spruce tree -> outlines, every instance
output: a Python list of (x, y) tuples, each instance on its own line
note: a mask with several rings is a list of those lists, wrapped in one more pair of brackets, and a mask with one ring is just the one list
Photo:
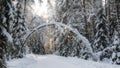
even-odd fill
[(116, 0), (112, 1), (114, 0), (109, 0), (107, 4), (111, 5), (109, 7), (109, 20), (110, 24), (109, 22), (110, 35), (109, 33), (110, 37), (110, 42), (112, 53), (111, 60), (112, 58), (112, 63), (116, 64), (120, 64), (120, 54), (119, 56), (120, 50), (120, 39), (119, 41), (120, 35), (119, 36), (120, 31), (119, 28), (120, 30), (120, 23), (119, 25), (120, 21), (119, 18), (120, 20), (120, 12), (119, 8), (120, 4), (120, 0)]
[(104, 14), (103, 13), (103, 9), (99, 9), (101, 10), (99, 11), (97, 17), (98, 15), (96, 22), (95, 21), (96, 26), (95, 29), (95, 36), (94, 40), (92, 44), (93, 51), (96, 53), (101, 51), (105, 49), (105, 48), (109, 46), (109, 41), (108, 34), (109, 32), (108, 31), (107, 22)]
[(7, 56), (8, 58), (9, 53), (10, 55), (9, 50), (10, 48), (9, 47), (13, 46), (11, 45), (12, 43), (12, 38), (10, 32), (11, 34), (11, 24), (13, 23), (14, 19), (14, 13), (13, 9), (14, 9), (13, 5), (12, 0), (0, 0), (0, 68), (6, 68), (6, 66), (5, 61), (4, 61)]
[(112, 48), (113, 52), (112, 55), (111, 59), (112, 57), (112, 63), (115, 64), (119, 64), (120, 66), (120, 43), (119, 34), (116, 30), (114, 33), (114, 37), (112, 38), (114, 38)]
[(22, 55), (23, 53), (23, 48), (22, 50), (23, 42), (23, 38), (26, 30), (25, 21), (24, 14), (21, 2), (19, 2), (16, 4), (15, 11), (15, 17), (14, 15), (15, 19), (13, 23), (13, 25), (12, 29), (13, 27), (12, 34), (14, 46), (14, 49), (15, 51), (13, 55), (12, 54), (12, 58), (20, 57), (24, 56)]

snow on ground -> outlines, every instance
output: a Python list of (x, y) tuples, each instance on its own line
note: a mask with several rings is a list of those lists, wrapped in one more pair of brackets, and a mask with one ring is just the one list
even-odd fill
[(24, 57), (25, 58), (20, 59), (16, 59), (9, 61), (7, 61), (8, 67), (9, 68), (120, 68), (120, 66), (110, 64), (102, 63), (98, 62), (88, 61), (81, 59), (73, 57), (67, 57), (69, 58), (63, 57), (62, 57), (54, 55), (37, 55), (29, 54)]

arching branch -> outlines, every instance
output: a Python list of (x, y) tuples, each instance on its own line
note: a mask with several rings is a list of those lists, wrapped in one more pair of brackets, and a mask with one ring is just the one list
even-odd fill
[[(82, 40), (83, 43), (88, 47), (90, 47), (90, 44), (88, 40), (78, 32), (78, 30), (67, 25), (59, 22), (54, 22), (56, 23), (47, 23), (40, 25), (32, 30), (30, 33), (28, 33), (23, 44), (23, 48), (24, 47), (27, 40), (33, 33), (39, 29), (40, 29), (46, 26), (54, 25), (60, 27), (60, 25), (62, 29), (63, 28), (64, 31), (64, 28), (62, 27), (66, 27), (67, 29), (71, 31), (75, 34), (77, 35), (78, 40)], [(89, 48), (91, 52), (92, 54), (92, 50), (93, 49)]]

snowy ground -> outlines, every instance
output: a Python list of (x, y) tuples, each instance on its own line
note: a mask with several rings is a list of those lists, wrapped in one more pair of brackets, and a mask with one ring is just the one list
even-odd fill
[(54, 55), (36, 55), (28, 54), (30, 55), (25, 55), (27, 56), (22, 59), (15, 59), (7, 62), (8, 66), (8, 68), (120, 68), (120, 66), (108, 64), (95, 62), (91, 61), (82, 60), (82, 59), (68, 57), (68, 58), (58, 56)]

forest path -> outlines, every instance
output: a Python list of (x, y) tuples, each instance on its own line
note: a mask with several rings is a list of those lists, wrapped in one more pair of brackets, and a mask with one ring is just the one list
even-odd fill
[(84, 59), (79, 59), (75, 57), (71, 58), (73, 57), (67, 57), (69, 58), (53, 55), (37, 55), (29, 54), (24, 57), (25, 58), (19, 59), (15, 59), (7, 62), (8, 66), (8, 68), (120, 68), (119, 66), (115, 65), (114, 65), (103, 63), (96, 62), (83, 60)]

